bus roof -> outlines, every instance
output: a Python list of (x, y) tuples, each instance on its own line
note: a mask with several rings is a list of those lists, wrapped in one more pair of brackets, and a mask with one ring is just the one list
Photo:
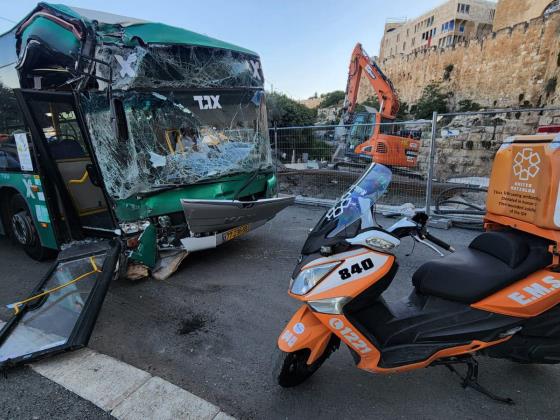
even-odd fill
[(132, 46), (136, 40), (140, 39), (144, 44), (190, 45), (229, 50), (251, 55), (258, 56), (258, 54), (242, 47), (184, 29), (156, 22), (149, 22), (144, 20), (111, 14), (104, 12), (85, 9), (59, 4), (41, 2), (34, 11), (24, 18), (16, 27), (30, 18), (39, 9), (47, 9), (65, 19), (80, 20), (84, 25), (92, 27), (94, 22), (98, 23), (97, 33), (102, 39), (105, 32), (109, 33), (114, 30), (114, 26), (119, 26), (123, 35), (121, 39)]

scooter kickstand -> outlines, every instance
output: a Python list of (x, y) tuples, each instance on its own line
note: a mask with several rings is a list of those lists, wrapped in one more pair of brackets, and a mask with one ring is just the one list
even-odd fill
[[(478, 392), (496, 401), (510, 405), (514, 405), (515, 403), (513, 399), (509, 398), (500, 397), (481, 385), (478, 381), (479, 366), (477, 360), (471, 357), (467, 358), (440, 362), (444, 365), (452, 372), (461, 378), (462, 382), (462, 387), (465, 388), (469, 387)], [(454, 366), (457, 364), (463, 364), (467, 366), (467, 371), (465, 376), (461, 375)]]

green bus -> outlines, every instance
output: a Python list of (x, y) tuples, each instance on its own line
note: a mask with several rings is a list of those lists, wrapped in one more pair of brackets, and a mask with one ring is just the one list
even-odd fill
[(172, 26), (61, 5), (41, 3), (11, 31), (0, 37), (0, 229), (38, 261), (58, 252), (57, 259), (26, 300), (13, 303), (14, 316), (0, 331), (0, 369), (86, 345), (111, 281), (119, 276), (163, 278), (171, 274), (188, 253), (217, 246), (261, 226), (293, 202), (293, 198), (276, 198), (276, 182), (268, 135), (263, 75), (259, 55), (246, 49)]
[(138, 264), (152, 271), (163, 254), (175, 252), (190, 252), (213, 247), (262, 225), (293, 200), (276, 197), (276, 179), (272, 163), (268, 133), (263, 74), (259, 56), (252, 51), (186, 30), (162, 24), (61, 5), (39, 3), (35, 9), (10, 31), (0, 37), (0, 232), (9, 235), (33, 258), (40, 260), (69, 245), (106, 240), (119, 240), (126, 263)]

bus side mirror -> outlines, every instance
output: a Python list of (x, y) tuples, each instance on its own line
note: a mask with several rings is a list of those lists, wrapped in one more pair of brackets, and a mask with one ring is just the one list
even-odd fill
[(117, 98), (113, 98), (111, 102), (111, 113), (112, 119), (113, 131), (118, 141), (125, 141), (129, 139), (128, 127), (123, 103), (121, 99)]

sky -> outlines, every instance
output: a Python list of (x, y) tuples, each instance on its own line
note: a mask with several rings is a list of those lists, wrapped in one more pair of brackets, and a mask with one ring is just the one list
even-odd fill
[[(255, 51), (260, 54), (266, 81), (266, 89), (282, 92), (295, 99), (305, 99), (314, 95), (332, 91), (345, 89), (350, 56), (355, 44), (360, 41), (369, 55), (377, 55), (386, 20), (392, 18), (413, 18), (440, 4), (444, 0), (391, 0), (387, 1), (367, 0), (143, 0), (53, 0), (55, 2), (163, 23), (181, 27), (232, 43)], [(0, 33), (7, 31), (18, 21), (33, 9), (38, 1), (26, 0), (0, 0)]]

